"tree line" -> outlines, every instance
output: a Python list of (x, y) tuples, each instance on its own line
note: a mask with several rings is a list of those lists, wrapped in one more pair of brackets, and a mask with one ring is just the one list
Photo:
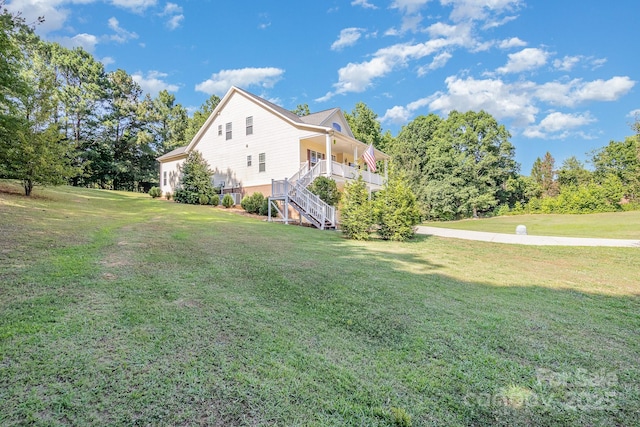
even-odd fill
[(156, 157), (185, 144), (193, 137), (220, 100), (217, 96), (211, 96), (190, 118), (185, 107), (176, 102), (175, 96), (163, 90), (156, 97), (144, 96), (139, 84), (123, 69), (106, 73), (103, 64), (81, 48), (68, 49), (57, 44), (41, 40), (24, 20), (4, 10), (0, 16), (0, 177), (21, 179), (26, 193), (30, 194), (35, 184), (54, 184), (69, 183), (73, 185), (135, 191), (145, 191), (158, 182)]

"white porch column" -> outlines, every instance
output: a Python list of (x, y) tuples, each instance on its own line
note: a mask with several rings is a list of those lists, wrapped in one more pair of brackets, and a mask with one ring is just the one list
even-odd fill
[(357, 165), (358, 161), (358, 149), (357, 145), (355, 146), (354, 147), (354, 165)]
[(332, 147), (331, 140), (332, 140), (331, 136), (332, 136), (330, 132), (327, 132), (325, 137), (326, 147), (326, 170), (327, 176), (331, 177), (332, 175), (332, 160), (331, 156), (332, 150), (331, 152)]

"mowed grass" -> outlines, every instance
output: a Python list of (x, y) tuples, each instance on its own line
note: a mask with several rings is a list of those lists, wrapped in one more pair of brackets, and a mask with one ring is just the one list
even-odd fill
[(424, 224), (429, 226), (478, 231), (514, 234), (517, 226), (523, 223), (527, 228), (527, 233), (533, 235), (565, 236), (570, 237), (585, 237), (627, 239), (640, 239), (640, 211), (630, 211), (628, 212), (600, 213), (580, 215), (536, 214), (504, 216), (480, 219), (469, 219), (457, 221), (437, 222), (428, 222)]
[(523, 247), (425, 237), (406, 243), (346, 241), (339, 233), (268, 223), (217, 208), (181, 205), (135, 194), (71, 188), (37, 189), (34, 199), (23, 198), (14, 182), (0, 181), (0, 425), (357, 425), (376, 426), (427, 425), (640, 425), (640, 260), (637, 248)]

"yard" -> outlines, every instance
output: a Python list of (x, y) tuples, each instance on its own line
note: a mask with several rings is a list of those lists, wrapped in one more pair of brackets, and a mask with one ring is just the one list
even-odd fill
[[(408, 243), (346, 241), (338, 233), (266, 222), (217, 208), (183, 205), (130, 193), (70, 188), (36, 189), (33, 199), (22, 197), (17, 183), (0, 180), (0, 425), (337, 425), (396, 426), (411, 425), (640, 425), (640, 254), (636, 248), (533, 247), (453, 240), (422, 236)], [(598, 220), (588, 226), (598, 234)]]

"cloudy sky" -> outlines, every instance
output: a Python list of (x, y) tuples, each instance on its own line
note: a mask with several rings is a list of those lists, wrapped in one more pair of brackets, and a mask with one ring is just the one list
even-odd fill
[(82, 46), (105, 64), (107, 71), (123, 68), (152, 96), (164, 88), (175, 94), (179, 102), (193, 111), (213, 93), (222, 96), (233, 84), (290, 109), (306, 102), (314, 112), (337, 106), (348, 112), (361, 100), (379, 115), (383, 128), (395, 134), (415, 117), (433, 112), (446, 117), (449, 111), (486, 110), (509, 128), (523, 174), (529, 174), (534, 159), (549, 150), (559, 164), (571, 154), (586, 160), (590, 151), (631, 134), (630, 124), (640, 111), (640, 57), (637, 45), (637, 18), (640, 14), (640, 2), (633, 0), (602, 1), (464, 0), (326, 0), (322, 1), (194, 0), (9, 0), (8, 6), (32, 22), (40, 15), (46, 19), (36, 30), (44, 38), (71, 47)]

